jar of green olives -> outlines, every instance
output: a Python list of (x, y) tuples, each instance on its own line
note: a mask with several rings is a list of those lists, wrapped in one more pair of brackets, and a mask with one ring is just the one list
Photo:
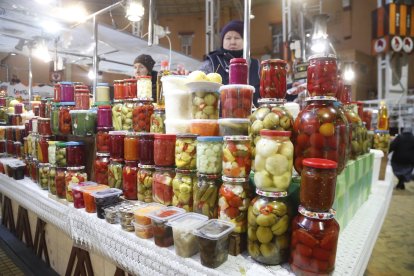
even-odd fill
[(38, 175), (37, 173), (38, 179), (38, 183), (41, 189), (46, 190), (48, 189), (49, 171), (49, 164), (47, 163), (39, 163), (38, 166)]
[(56, 166), (52, 165), (51, 164), (49, 168), (48, 183), (48, 187), (49, 193), (53, 194), (51, 195), (56, 195), (56, 186), (55, 182), (56, 170)]

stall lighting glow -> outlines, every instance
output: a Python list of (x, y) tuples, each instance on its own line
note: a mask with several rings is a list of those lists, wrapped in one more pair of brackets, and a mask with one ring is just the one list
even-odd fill
[(313, 40), (312, 43), (311, 50), (315, 53), (322, 53), (326, 51), (327, 49), (327, 40), (321, 39), (317, 39), (319, 40)]
[(136, 22), (141, 20), (145, 12), (145, 10), (141, 2), (137, 1), (130, 1), (129, 5), (126, 12), (126, 16), (128, 20), (132, 22)]
[(75, 22), (79, 23), (85, 21), (88, 14), (87, 13), (84, 7), (78, 4), (79, 5), (76, 5), (64, 7), (56, 11), (57, 17), (64, 20), (68, 22)]
[(33, 56), (45, 62), (46, 63), (51, 61), (51, 56), (50, 56), (48, 48), (45, 41), (44, 40), (40, 40), (42, 41), (37, 42), (33, 50)]
[(88, 78), (92, 80), (95, 79), (95, 75), (93, 71), (91, 69), (88, 73)]
[(52, 21), (45, 21), (41, 23), (41, 26), (45, 32), (49, 33), (54, 34), (58, 33), (61, 29), (62, 31), (62, 27), (59, 23)]
[(42, 4), (46, 5), (51, 3), (53, 0), (36, 0), (36, 2)]
[(347, 70), (344, 73), (344, 80), (349, 81), (350, 81), (354, 80), (355, 76), (355, 72), (351, 69)]

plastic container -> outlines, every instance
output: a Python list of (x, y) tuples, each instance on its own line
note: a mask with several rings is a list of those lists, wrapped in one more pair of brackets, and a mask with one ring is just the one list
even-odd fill
[(222, 184), (221, 175), (198, 174), (198, 181), (194, 183), (193, 188), (193, 212), (205, 215), (210, 219), (217, 218), (218, 216), (218, 192), (221, 185)]
[(167, 208), (165, 206), (157, 203), (149, 203), (149, 204), (139, 207), (134, 210), (134, 219), (137, 224), (141, 226), (151, 226), (152, 229), (152, 220), (149, 216), (149, 214), (159, 210)]
[(246, 59), (242, 58), (233, 58), (230, 60), (229, 71), (229, 84), (248, 84), (248, 65)]
[[(165, 98), (165, 104), (166, 118), (173, 121), (178, 120), (187, 120), (191, 118), (191, 109), (188, 108), (191, 102), (191, 95), (188, 91), (186, 85), (189, 81), (187, 76), (170, 75), (168, 76), (163, 76), (161, 79), (164, 94)], [(168, 131), (168, 124), (166, 133), (176, 133)]]
[(71, 134), (71, 121), (70, 110), (72, 110), (74, 106), (74, 102), (63, 102), (60, 104), (59, 111), (58, 119), (59, 121), (59, 134), (66, 135)]
[(124, 157), (125, 161), (139, 161), (139, 138), (137, 133), (129, 133), (125, 136), (124, 141)]
[(40, 135), (47, 136), (51, 136), (52, 134), (51, 126), (51, 122), (50, 118), (39, 118), (38, 121), (38, 130)]
[(95, 133), (96, 123), (96, 111), (94, 110), (71, 110), (70, 112), (71, 118), (72, 130), (72, 134), (76, 136), (90, 136), (94, 134)]
[(145, 165), (154, 165), (154, 134), (145, 133), (141, 133), (140, 135), (139, 133), (139, 146), (140, 160), (140, 164)]
[(110, 89), (108, 83), (97, 83), (95, 99), (96, 102), (109, 102), (110, 100)]
[(98, 107), (97, 116), (97, 127), (100, 128), (112, 128), (112, 113), (111, 106), (109, 105), (103, 105)]
[(56, 152), (55, 150), (56, 156), (55, 154), (56, 165), (59, 167), (66, 167), (67, 165), (66, 146), (67, 148), (66, 142), (58, 142), (54, 145), (56, 145)]
[(98, 131), (95, 138), (96, 140), (96, 151), (100, 153), (108, 153), (109, 155), (110, 151), (109, 149), (110, 147), (110, 142), (109, 131), (113, 130), (111, 129), (113, 128), (105, 128), (107, 129), (102, 128), (98, 128)]
[(172, 204), (173, 192), (173, 188), (172, 183), (175, 176), (175, 169), (172, 167), (156, 167), (155, 172), (153, 176), (153, 183), (152, 187), (153, 201), (157, 203), (164, 204), (162, 205), (168, 206)]
[(151, 165), (145, 165), (139, 164), (139, 167), (137, 179), (137, 186), (138, 200), (144, 202), (148, 203), (153, 202), (152, 190), (153, 180), (153, 174), (155, 171), (155, 166)]
[(94, 186), (90, 186), (82, 187), (80, 191), (82, 192), (85, 206), (85, 211), (89, 213), (94, 213), (96, 212), (96, 208), (95, 199), (92, 195), (93, 192), (97, 191), (101, 191), (107, 189), (109, 189), (109, 187), (105, 185), (98, 185)]
[(154, 240), (155, 244), (160, 247), (168, 247), (174, 244), (172, 229), (167, 223), (169, 219), (170, 220), (186, 212), (185, 210), (180, 208), (174, 207), (168, 207), (148, 214), (152, 221)]
[(335, 55), (328, 55), (320, 54), (309, 57), (309, 65), (307, 71), (307, 89), (310, 97), (317, 96), (328, 96), (335, 97), (337, 92), (338, 87), (337, 74), (337, 60)]
[(223, 157), (223, 175), (227, 177), (234, 178), (246, 178), (250, 175), (251, 167), (251, 141), (250, 137), (246, 136), (224, 136)]
[(74, 208), (80, 209), (81, 208), (85, 208), (85, 205), (83, 195), (83, 190), (82, 192), (83, 187), (90, 186), (88, 187), (97, 186), (97, 183), (93, 182), (87, 182), (89, 181), (85, 182), (82, 182), (77, 185), (72, 186), (72, 192)]
[(165, 114), (165, 108), (156, 108), (155, 107), (154, 112), (151, 116), (150, 123), (150, 132), (153, 133), (166, 133), (165, 122), (166, 119)]
[(37, 173), (38, 179), (38, 183), (41, 189), (46, 190), (48, 189), (49, 170), (49, 164), (47, 163), (39, 163), (38, 166), (38, 175)]
[(72, 187), (79, 184), (77, 183), (79, 183), (87, 181), (87, 175), (85, 171), (85, 167), (83, 166), (81, 167), (67, 167), (67, 169), (65, 173), (65, 177), (66, 199), (69, 202), (73, 202), (73, 200)]
[(192, 134), (196, 134), (202, 136), (218, 136), (219, 134), (219, 129), (218, 120), (200, 119), (192, 119), (191, 122), (190, 131)]
[(286, 76), (287, 72), (286, 68), (287, 66), (287, 62), (283, 60), (277, 59), (272, 59), (268, 60), (261, 61), (260, 84), (260, 98), (271, 98), (284, 99), (286, 95), (286, 91), (287, 87), (286, 82)]
[(120, 100), (124, 99), (124, 81), (122, 80), (114, 80), (113, 84), (114, 88), (114, 100)]
[(143, 226), (139, 224), (134, 221), (131, 223), (133, 223), (135, 231), (136, 236), (143, 239), (148, 239), (153, 237), (153, 229), (152, 225), (149, 225)]
[(175, 153), (176, 135), (172, 134), (155, 134), (154, 137), (154, 162), (156, 166), (174, 166), (175, 162)]
[(105, 218), (106, 222), (110, 223), (111, 224), (118, 224), (120, 221), (119, 208), (123, 205), (120, 203), (116, 203), (118, 204), (108, 206), (104, 208)]
[(225, 85), (220, 87), (220, 98), (222, 114), (222, 118), (248, 118), (251, 114), (251, 109), (253, 101), (253, 94), (255, 90), (253, 86), (239, 84), (241, 85)]
[(84, 142), (79, 141), (81, 142), (66, 142), (66, 154), (67, 166), (70, 167), (76, 167), (85, 166), (86, 161), (84, 156), (85, 150), (85, 146)]
[(173, 192), (172, 205), (173, 206), (185, 209), (187, 212), (191, 212), (193, 209), (193, 187), (197, 181), (196, 170), (186, 170), (176, 169), (176, 173), (172, 183), (173, 188)]
[(96, 191), (91, 194), (95, 199), (96, 209), (98, 218), (103, 219), (105, 218), (105, 215), (104, 208), (117, 203), (122, 192), (121, 190), (114, 188), (104, 190), (100, 191)]
[(188, 89), (191, 94), (191, 103), (189, 107), (191, 110), (191, 119), (218, 119), (219, 115), (219, 96), (218, 89), (220, 88), (221, 84), (213, 82), (203, 81), (196, 82), (191, 82), (187, 84)]
[(94, 176), (95, 181), (99, 184), (106, 185), (108, 185), (108, 166), (110, 161), (109, 158), (109, 154), (105, 153), (96, 153), (96, 158), (94, 164), (94, 168), (95, 178)]
[(17, 163), (10, 164), (10, 168), (12, 169), (13, 173), (13, 178), (16, 180), (20, 180), (24, 179), (24, 174), (26, 166), (25, 164), (20, 162), (15, 162)]
[(196, 165), (197, 163), (197, 156), (196, 152), (197, 146), (197, 135), (189, 134), (179, 134), (176, 139), (175, 146), (175, 164), (178, 169), (193, 170), (197, 169)]
[[(58, 101), (55, 97), (55, 101), (60, 102), (74, 102), (74, 86), (72, 82), (60, 82), (60, 98)], [(58, 90), (57, 92), (56, 90), (57, 94), (59, 94)], [(59, 98), (58, 96), (57, 98)], [(56, 95), (55, 96), (56, 98)]]
[(136, 106), (134, 108), (132, 113), (133, 129), (136, 132), (150, 132), (150, 129), (151, 117), (154, 112), (154, 107), (151, 100), (140, 100)]
[(152, 98), (152, 77), (150, 76), (139, 76), (137, 80), (137, 97), (140, 99), (154, 100)]
[(220, 119), (218, 120), (219, 126), (219, 135), (222, 136), (232, 136), (243, 135), (247, 136), (249, 134), (248, 132), (250, 125), (250, 120), (248, 119), (237, 119), (229, 118), (227, 119)]
[(138, 195), (137, 186), (137, 178), (138, 166), (137, 161), (125, 161), (125, 165), (123, 169), (123, 181), (122, 188), (124, 195), (125, 199), (130, 200), (137, 200), (137, 193)]
[(166, 133), (173, 134), (181, 134), (190, 133), (191, 124), (191, 120), (171, 119), (166, 119), (165, 122)]
[(137, 80), (135, 79), (125, 79), (124, 82), (123, 86), (124, 92), (124, 98), (126, 99), (130, 99), (137, 98)]
[(223, 142), (223, 138), (220, 136), (205, 136), (203, 137), (197, 137), (197, 168), (199, 173), (204, 174), (221, 174), (222, 170), (222, 158), (223, 148), (222, 150)]
[(112, 159), (110, 159), (110, 163), (108, 166), (108, 185), (110, 186), (108, 187), (121, 189), (122, 188), (122, 184), (123, 178), (122, 180), (123, 174), (123, 163), (121, 163)]
[(111, 159), (122, 162), (124, 158), (124, 139), (126, 135), (126, 131), (109, 131), (109, 151)]

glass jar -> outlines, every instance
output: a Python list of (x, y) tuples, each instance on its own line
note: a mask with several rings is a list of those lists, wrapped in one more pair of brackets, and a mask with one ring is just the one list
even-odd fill
[[(123, 110), (123, 102), (119, 100), (114, 100), (114, 102), (112, 108), (112, 124), (115, 131), (119, 131), (123, 130), (122, 126)], [(125, 114), (129, 113), (127, 112), (129, 111), (125, 109), (124, 111), (126, 112)]]
[(89, 93), (89, 89), (80, 89), (76, 88), (75, 91), (74, 97), (75, 103), (75, 109), (78, 110), (88, 110), (90, 106), (90, 100)]
[(98, 83), (96, 89), (95, 102), (109, 102), (110, 100), (110, 91), (108, 83)]
[(60, 102), (61, 100), (61, 88), (60, 83), (58, 83), (54, 85), (54, 102)]
[(109, 131), (113, 129), (111, 128), (98, 128), (98, 131), (95, 138), (96, 140), (96, 151), (102, 153), (108, 153), (110, 152), (109, 148), (110, 146), (110, 142)]
[(121, 131), (109, 131), (109, 150), (111, 158), (112, 159), (117, 160), (122, 162), (124, 157), (124, 140), (126, 133), (127, 132)]
[(256, 190), (257, 196), (252, 201), (248, 210), (248, 237), (247, 244), (248, 253), (254, 260), (267, 265), (275, 265), (287, 262), (289, 258), (290, 234), (290, 228), (292, 212), (287, 192), (266, 192), (258, 189)]
[(175, 162), (175, 151), (176, 135), (172, 134), (155, 134), (154, 137), (154, 161), (155, 165), (160, 166), (174, 166)]
[(151, 165), (145, 165), (139, 164), (139, 169), (137, 179), (138, 200), (146, 203), (153, 202), (152, 190), (153, 180), (153, 175), (155, 170), (155, 166)]
[(172, 167), (156, 167), (153, 177), (153, 183), (152, 187), (153, 201), (164, 205), (168, 206), (172, 204), (173, 190), (172, 184), (175, 174), (175, 169)]
[(16, 142), (13, 143), (14, 150), (13, 148), (15, 158), (21, 159), (23, 157), (22, 154), (23, 150), (22, 149), (22, 143), (18, 141)]
[(57, 141), (48, 141), (48, 161), (50, 165), (56, 165), (56, 145)]
[[(127, 101), (126, 101), (122, 104), (121, 111), (121, 117), (120, 115), (121, 121), (121, 130), (127, 131), (131, 131), (133, 130), (132, 125), (133, 127), (132, 121), (133, 115), (132, 117), (132, 112), (134, 108), (135, 103), (131, 100)], [(116, 131), (118, 126), (116, 126), (114, 120), (113, 121), (113, 126)], [(115, 107), (114, 105), (113, 110)], [(113, 114), (114, 116), (114, 111)]]
[(328, 55), (321, 54), (317, 55), (314, 55), (309, 58), (309, 66), (307, 70), (307, 89), (310, 97), (317, 96), (326, 96), (335, 97), (337, 92), (338, 87), (337, 72), (337, 60), (335, 55)]
[(230, 60), (229, 71), (229, 84), (248, 84), (248, 65), (246, 59), (242, 58), (234, 58)]
[[(0, 140), (5, 140), (6, 138), (6, 127), (4, 126), (0, 126)], [(28, 131), (25, 133), (29, 133), (29, 131)]]
[(72, 128), (72, 134), (76, 136), (90, 136), (94, 134), (95, 133), (96, 121), (96, 111), (94, 110), (71, 110), (70, 112)]
[(15, 140), (15, 137), (14, 126), (7, 126), (5, 130), (5, 134), (6, 140), (13, 141)]
[(364, 110), (363, 116), (362, 120), (366, 123), (366, 127), (368, 131), (371, 130), (372, 126), (372, 110)]
[(165, 108), (156, 108), (155, 107), (154, 112), (151, 116), (150, 123), (150, 132), (153, 133), (160, 133), (162, 134), (166, 132), (165, 127), (165, 118), (166, 120), (165, 113)]
[(251, 169), (251, 141), (250, 137), (246, 136), (226, 136), (222, 139), (224, 139), (222, 166), (223, 166), (223, 175), (227, 177), (234, 178), (245, 178), (249, 177)]
[(66, 135), (71, 134), (71, 121), (70, 110), (72, 110), (74, 106), (74, 102), (68, 103), (70, 102), (62, 102), (59, 109), (59, 134)]
[(110, 161), (109, 158), (109, 154), (105, 153), (96, 153), (96, 158), (94, 164), (94, 169), (95, 177), (94, 179), (96, 183), (104, 185), (108, 185), (108, 166)]
[(18, 126), (17, 128), (16, 126), (15, 133), (15, 141), (22, 142), (22, 144), (24, 140), (23, 139), (27, 134), (25, 133), (27, 133), (24, 126)]
[(49, 166), (48, 184), (48, 190), (52, 195), (56, 195), (56, 186), (55, 182), (56, 172), (56, 166), (52, 165)]
[(350, 104), (346, 104), (348, 105), (344, 105), (344, 109), (345, 113), (350, 129), (349, 135), (350, 137), (350, 158), (355, 160), (357, 157), (363, 153), (365, 147), (369, 147), (368, 146), (367, 142), (364, 146), (363, 134), (364, 130), (363, 124), (361, 119), (358, 115), (354, 110), (354, 105)]
[(0, 124), (3, 125), (7, 124), (8, 119), (7, 116), (7, 102), (6, 98), (0, 98)]
[(189, 91), (191, 94), (191, 111), (192, 119), (219, 119), (219, 94), (217, 92), (221, 84), (213, 82), (207, 82), (201, 85), (198, 83), (188, 83)]
[(123, 194), (126, 200), (137, 200), (137, 177), (138, 167), (137, 161), (125, 161), (125, 165), (123, 169)]
[(59, 113), (60, 103), (54, 103), (52, 104), (51, 117), (50, 115), (51, 121), (51, 130), (53, 135), (58, 135), (60, 134), (59, 127)]
[(193, 170), (197, 169), (197, 150), (196, 152), (197, 146), (197, 135), (191, 134), (178, 134), (175, 144), (175, 164), (178, 169)]
[(74, 102), (74, 86), (72, 82), (60, 82), (60, 98), (59, 102)]
[(66, 200), (69, 202), (73, 202), (73, 199), (72, 188), (74, 185), (78, 185), (79, 183), (87, 181), (87, 175), (84, 170), (86, 168), (83, 166), (79, 167), (74, 167), (70, 168), (68, 167), (66, 172), (65, 175), (65, 182), (66, 196)]
[(144, 133), (140, 133), (139, 136), (139, 147), (140, 159), (140, 163), (144, 165), (154, 165), (154, 134)]
[(137, 97), (140, 99), (153, 100), (152, 97), (152, 77), (150, 76), (139, 76), (136, 83), (137, 87)]
[(36, 159), (32, 159), (29, 164), (29, 171), (30, 177), (33, 182), (37, 184), (38, 182), (38, 177), (37, 175), (38, 171), (37, 166), (38, 168), (38, 161)]
[(385, 130), (375, 130), (374, 133), (374, 137), (373, 148), (379, 150), (383, 151), (384, 155), (387, 156), (389, 151), (390, 141), (390, 136), (389, 131)]
[(137, 132), (150, 132), (150, 120), (152, 115), (154, 111), (154, 107), (151, 100), (140, 100), (136, 106), (134, 108), (132, 113), (133, 117), (132, 119), (133, 121), (133, 130)]
[(5, 157), (7, 152), (6, 145), (7, 144), (6, 140), (0, 140), (0, 156), (4, 157), (4, 155)]
[(9, 120), (11, 125), (16, 126), (22, 125), (23, 121), (22, 122), (22, 118), (20, 114), (9, 114)]
[(314, 97), (309, 99), (308, 103), (304, 109), (302, 109), (295, 121), (294, 126), (294, 132), (295, 156), (294, 165), (295, 169), (299, 174), (302, 170), (302, 162), (304, 158), (323, 158), (338, 162), (338, 175), (342, 172), (346, 163), (347, 151), (349, 139), (349, 126), (343, 112), (333, 104), (333, 100), (326, 97)]
[(31, 151), (32, 149), (31, 154), (32, 157), (37, 159), (38, 157), (38, 145), (39, 135), (35, 134), (32, 134), (31, 139), (30, 137)]
[(97, 127), (100, 128), (112, 128), (112, 113), (111, 106), (109, 105), (103, 105), (98, 107), (97, 116)]
[(125, 136), (124, 141), (124, 157), (125, 161), (139, 161), (139, 151), (138, 142), (139, 144), (138, 138), (138, 134), (136, 133), (129, 133)]
[(6, 145), (7, 155), (10, 157), (14, 157), (14, 141), (8, 140), (7, 141)]
[(49, 138), (44, 136), (40, 136), (37, 145), (38, 149), (37, 150), (37, 159), (38, 159), (40, 163), (49, 163), (48, 152), (49, 143)]
[(56, 145), (56, 158), (55, 156), (56, 165), (59, 167), (66, 167), (67, 165), (66, 147), (67, 147), (65, 142), (58, 142), (54, 145)]
[(253, 94), (255, 90), (253, 86), (247, 85), (225, 85), (220, 87), (220, 101), (222, 114), (222, 118), (248, 118), (251, 114), (251, 110), (253, 102)]
[(123, 163), (116, 161), (111, 158), (110, 160), (110, 164), (108, 166), (108, 184), (111, 188), (115, 188), (122, 189), (122, 177)]
[(124, 99), (124, 81), (122, 80), (114, 80), (113, 84), (114, 88), (114, 100), (120, 100)]
[(197, 154), (197, 169), (200, 174), (221, 174), (222, 168), (223, 138), (220, 136), (212, 136), (208, 137), (204, 136), (205, 137), (197, 137), (197, 146), (196, 150)]
[(38, 183), (41, 189), (46, 190), (48, 189), (49, 171), (49, 164), (47, 163), (39, 163), (38, 166)]
[(248, 196), (249, 192), (249, 183), (248, 179), (242, 178), (231, 178), (222, 176), (223, 183), (219, 190), (218, 207), (218, 218), (227, 221), (231, 222), (235, 225), (234, 232), (237, 233), (245, 233), (247, 230), (247, 213), (250, 202), (250, 200)]
[(193, 187), (197, 182), (196, 170), (186, 170), (176, 169), (176, 173), (172, 183), (173, 188), (173, 192), (172, 205), (178, 207), (185, 209), (188, 213), (193, 211)]
[(287, 72), (286, 68), (287, 64), (286, 61), (279, 59), (272, 59), (270, 60), (265, 60), (261, 62), (260, 93), (260, 98), (271, 98), (284, 99), (286, 95), (286, 91), (287, 87), (286, 82), (286, 76)]
[(70, 167), (74, 167), (85, 166), (85, 158), (84, 154), (85, 150), (85, 143), (80, 141), (81, 142), (66, 142), (66, 152), (67, 166)]
[(292, 234), (290, 247), (291, 249), (289, 263), (292, 270), (296, 275), (312, 274), (310, 275), (329, 275), (334, 271), (339, 231), (339, 226), (334, 217), (335, 212), (332, 210), (326, 213), (314, 213), (306, 210), (300, 206), (298, 215), (292, 220)]
[(66, 168), (57, 168), (56, 171), (55, 181), (56, 189), (56, 195), (60, 198), (66, 198), (66, 191), (65, 180)]
[(126, 79), (125, 78), (123, 87), (124, 91), (124, 95), (125, 99), (130, 99), (137, 98), (137, 80), (135, 79)]
[(31, 120), (32, 124), (31, 122), (32, 126), (32, 133), (37, 134), (38, 134), (38, 117), (33, 117)]
[(254, 162), (254, 167), (255, 171), (254, 178), (254, 183), (258, 189), (268, 192), (277, 192), (288, 191), (292, 176), (294, 148), (290, 138), (292, 132), (289, 131), (265, 130), (260, 130), (260, 139), (257, 144), (257, 150)]
[(45, 107), (45, 118), (50, 118), (51, 116), (52, 103), (52, 99), (51, 98), (47, 98), (46, 104)]
[(42, 118), (47, 118), (46, 115), (46, 105), (47, 99), (42, 99), (39, 105), (39, 116)]
[(193, 183), (193, 212), (205, 215), (209, 217), (209, 219), (216, 219), (218, 216), (218, 191), (222, 183), (220, 174), (203, 174), (199, 173), (198, 177), (198, 181)]

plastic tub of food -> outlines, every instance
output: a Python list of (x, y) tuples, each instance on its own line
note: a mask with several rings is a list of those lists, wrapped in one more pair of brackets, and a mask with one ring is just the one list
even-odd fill
[(140, 225), (134, 221), (131, 223), (133, 223), (135, 231), (136, 236), (137, 236), (143, 239), (148, 239), (153, 237), (153, 229), (152, 225)]
[(165, 76), (161, 78), (162, 84), (165, 100), (165, 105), (166, 117), (170, 119), (177, 119), (182, 120), (191, 118), (191, 111), (188, 107), (190, 106), (191, 100), (191, 94), (187, 90), (186, 85), (188, 82), (187, 76), (169, 75), (171, 76)]
[(96, 211), (96, 206), (94, 197), (92, 195), (93, 192), (98, 191), (104, 190), (110, 188), (106, 185), (98, 185), (96, 186), (90, 186), (84, 187), (81, 189), (83, 194), (84, 203), (85, 207), (85, 211), (89, 213), (95, 213)]
[(83, 193), (82, 188), (89, 186), (97, 186), (97, 183), (90, 181), (85, 181), (87, 182), (82, 182), (77, 185), (73, 185), (72, 188), (73, 203), (75, 208), (79, 209), (80, 208), (84, 208), (85, 206), (84, 200), (83, 197)]
[(171, 227), (167, 225), (167, 221), (185, 213), (184, 209), (171, 206), (164, 209), (158, 210), (153, 212), (148, 215), (152, 220), (153, 231), (154, 239), (155, 244), (160, 247), (168, 247), (174, 244), (172, 231)]
[(122, 203), (118, 203), (113, 205), (107, 206), (104, 208), (105, 218), (106, 221), (111, 224), (117, 224), (120, 222), (120, 218), (119, 209), (122, 205)]
[(92, 192), (92, 195), (95, 199), (96, 208), (97, 212), (97, 217), (103, 219), (105, 218), (104, 208), (107, 206), (115, 204), (119, 201), (119, 198), (122, 193), (122, 190), (114, 188), (110, 188), (105, 190)]
[(180, 134), (189, 133), (190, 131), (191, 124), (191, 120), (171, 119), (166, 119), (165, 121), (166, 133), (171, 134)]
[(220, 99), (222, 114), (222, 118), (248, 118), (251, 114), (251, 110), (253, 99), (253, 94), (255, 90), (253, 86), (247, 85), (235, 85), (223, 85), (220, 89)]
[(191, 82), (187, 84), (188, 89), (191, 94), (191, 102), (190, 104), (192, 119), (218, 119), (219, 115), (219, 95), (218, 90), (222, 84), (206, 81), (197, 81), (195, 82)]
[(195, 213), (187, 213), (175, 218), (170, 220), (167, 224), (172, 227), (174, 244), (175, 251), (178, 256), (185, 257), (190, 257), (194, 255), (198, 252), (199, 248), (196, 236), (193, 235), (193, 230), (200, 226), (203, 223), (208, 220), (207, 216)]
[(191, 124), (190, 131), (193, 134), (197, 134), (201, 136), (218, 136), (219, 134), (219, 129), (218, 120), (197, 119), (193, 119), (195, 120), (191, 120)]
[(134, 218), (136, 223), (142, 226), (151, 225), (152, 221), (149, 215), (151, 213), (161, 209), (166, 208), (164, 205), (156, 203), (148, 203), (150, 204), (137, 208), (134, 212)]
[(219, 126), (219, 135), (222, 136), (244, 135), (248, 135), (248, 129), (250, 125), (250, 120), (248, 119), (244, 119), (224, 118), (218, 120)]

